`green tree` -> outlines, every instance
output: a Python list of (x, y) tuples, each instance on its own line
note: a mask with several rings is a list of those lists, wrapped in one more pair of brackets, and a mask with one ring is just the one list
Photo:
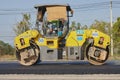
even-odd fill
[(116, 42), (120, 42), (120, 36), (119, 38), (120, 34), (120, 17), (118, 17), (116, 22), (114, 23), (112, 32), (114, 37), (113, 38)]
[(74, 21), (72, 21), (72, 23), (70, 27), (71, 30), (75, 30), (76, 28), (76, 22)]
[(31, 24), (30, 23), (30, 14), (23, 14), (23, 18), (22, 21), (21, 21), (17, 23), (15, 28), (13, 29), (16, 35), (18, 35), (30, 29)]
[(77, 23), (77, 29), (81, 29), (81, 24), (79, 23)]
[(81, 28), (84, 29), (88, 29), (88, 27), (89, 26), (85, 25)]
[(113, 37), (114, 47), (114, 52), (116, 53), (120, 53), (120, 17), (118, 17), (116, 22), (114, 23), (112, 33), (113, 33)]
[(4, 41), (0, 41), (0, 55), (13, 55), (14, 53), (14, 48), (10, 45), (7, 43), (2, 42)]
[(100, 21), (96, 20), (95, 21), (90, 27), (90, 28), (99, 30), (100, 31), (107, 34), (110, 34), (110, 24), (104, 21)]

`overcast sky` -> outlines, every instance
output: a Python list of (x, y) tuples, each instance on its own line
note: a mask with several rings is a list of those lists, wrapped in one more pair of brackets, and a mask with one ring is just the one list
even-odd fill
[[(16, 26), (14, 25), (22, 19), (22, 14), (20, 13), (29, 12), (30, 12), (31, 16), (31, 21), (33, 25), (34, 26), (36, 15), (34, 7), (35, 4), (68, 4), (72, 7), (74, 11), (74, 17), (69, 20), (79, 22), (83, 25), (87, 25), (90, 26), (94, 21), (95, 20), (101, 20), (109, 22), (110, 20), (110, 13), (109, 4), (110, 0), (0, 0), (0, 40), (2, 40), (13, 45), (14, 37), (11, 37), (16, 35), (14, 33), (12, 28)], [(115, 1), (113, 5), (113, 21), (115, 21), (117, 17), (120, 17), (120, 0), (112, 0)]]

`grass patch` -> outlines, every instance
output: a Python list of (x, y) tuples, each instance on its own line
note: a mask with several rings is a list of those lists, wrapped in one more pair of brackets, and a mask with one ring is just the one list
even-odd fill
[(16, 59), (15, 55), (0, 55), (0, 61), (7, 61), (12, 60), (16, 60)]
[(116, 53), (114, 54), (113, 55), (113, 59), (116, 60), (120, 60), (120, 54)]

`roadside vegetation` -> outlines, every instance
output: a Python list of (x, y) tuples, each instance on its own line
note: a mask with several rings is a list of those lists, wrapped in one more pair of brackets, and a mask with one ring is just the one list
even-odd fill
[(0, 41), (0, 56), (5, 55), (13, 55), (14, 53), (14, 48), (10, 45), (7, 43), (2, 42), (4, 41)]
[(0, 61), (3, 60), (9, 60), (13, 59), (11, 60), (15, 59), (14, 52), (15, 54), (15, 49), (9, 44), (2, 41), (0, 41)]

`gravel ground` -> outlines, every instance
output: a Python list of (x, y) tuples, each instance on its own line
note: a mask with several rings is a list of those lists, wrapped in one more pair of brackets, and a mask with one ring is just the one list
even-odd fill
[(107, 74), (102, 74), (96, 75), (98, 74), (88, 75), (38, 75), (30, 74), (32, 75), (24, 74), (19, 75), (15, 74), (14, 75), (12, 74), (8, 74), (10, 75), (5, 74), (7, 75), (0, 75), (0, 80), (120, 80), (120, 74), (109, 74), (111, 75)]

